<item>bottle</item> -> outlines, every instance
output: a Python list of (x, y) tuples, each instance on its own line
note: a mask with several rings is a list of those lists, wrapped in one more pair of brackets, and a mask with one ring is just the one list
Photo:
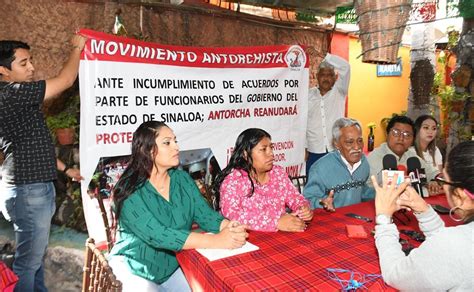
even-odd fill
[(367, 148), (369, 152), (372, 151), (373, 151), (374, 147), (374, 141), (375, 137), (374, 139), (373, 129), (374, 128), (370, 127), (370, 131), (368, 137), (368, 146)]

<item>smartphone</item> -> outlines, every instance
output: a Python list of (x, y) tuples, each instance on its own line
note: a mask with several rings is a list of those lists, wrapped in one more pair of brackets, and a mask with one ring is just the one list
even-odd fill
[(368, 222), (372, 222), (372, 219), (371, 219), (367, 217), (363, 216), (353, 213), (347, 213), (344, 215), (352, 218), (354, 218)]
[(417, 241), (419, 242), (423, 242), (425, 240), (425, 236), (421, 233), (417, 231), (411, 230), (400, 230), (399, 232), (406, 235), (412, 239)]
[(436, 204), (431, 204), (432, 208), (437, 212), (441, 214), (449, 214), (449, 209), (443, 206)]
[[(382, 184), (387, 183), (385, 184), (390, 185), (393, 183), (397, 184), (395, 185), (400, 185), (404, 180), (404, 171), (394, 170), (383, 170), (381, 173), (381, 178)], [(397, 180), (394, 183), (395, 175), (398, 174)], [(385, 177), (386, 181), (384, 179)]]

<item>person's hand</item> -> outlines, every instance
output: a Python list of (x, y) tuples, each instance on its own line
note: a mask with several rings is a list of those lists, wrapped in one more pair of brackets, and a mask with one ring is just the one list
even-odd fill
[(307, 46), (305, 50), (306, 53), (309, 57), (320, 58), (324, 59), (325, 55), (321, 52), (323, 51), (318, 50), (313, 46)]
[(296, 211), (295, 213), (289, 214), (288, 213), (281, 216), (278, 220), (277, 229), (281, 231), (294, 232), (303, 232), (305, 229), (306, 225), (304, 221), (296, 216)]
[(303, 220), (307, 222), (307, 221), (311, 221), (313, 217), (313, 212), (308, 205), (307, 205), (300, 207), (296, 212), (298, 217)]
[(442, 193), (443, 193), (444, 189), (443, 191), (442, 185), (441, 187), (436, 181), (430, 181), (427, 186), (427, 188), (429, 192), (430, 195), (436, 195)]
[(73, 181), (80, 181), (85, 179), (80, 175), (80, 170), (76, 168), (68, 168), (65, 173), (68, 177), (72, 178)]
[(334, 190), (330, 190), (330, 191), (327, 197), (323, 199), (320, 200), (319, 203), (323, 208), (325, 210), (329, 212), (335, 212), (335, 208), (333, 204), (334, 198)]
[(71, 44), (73, 48), (77, 48), (81, 53), (84, 48), (85, 44), (87, 40), (84, 36), (76, 34), (72, 37), (71, 42)]
[(219, 233), (215, 235), (216, 239), (215, 243), (217, 248), (229, 249), (233, 249), (242, 247), (246, 242), (248, 235), (246, 231), (247, 227), (246, 225), (242, 225), (236, 221), (230, 221)]
[(384, 186), (380, 187), (375, 176), (373, 174), (371, 177), (372, 182), (376, 192), (375, 200), (375, 204), (376, 214), (384, 214), (391, 217), (394, 212), (399, 210), (402, 207), (397, 203), (401, 194), (402, 194), (410, 183), (409, 180), (405, 180), (402, 184), (398, 185), (395, 183), (398, 179), (398, 173), (395, 174), (389, 186), (388, 183), (388, 175), (385, 171), (383, 174), (383, 185)]
[(248, 236), (248, 233), (245, 231), (249, 228), (247, 225), (241, 224), (237, 221), (233, 220), (229, 222), (229, 224), (225, 227), (229, 228), (230, 231), (235, 233), (241, 235), (241, 233), (245, 233), (245, 238), (249, 237)]
[(417, 193), (415, 189), (410, 186), (408, 186), (405, 190), (405, 192), (398, 198), (397, 203), (400, 207), (418, 213), (422, 213), (426, 211), (429, 207), (425, 200), (421, 197), (421, 195)]

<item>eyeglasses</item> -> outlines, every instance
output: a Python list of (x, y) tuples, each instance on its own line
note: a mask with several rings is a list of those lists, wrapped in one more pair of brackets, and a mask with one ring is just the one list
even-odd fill
[(459, 182), (450, 182), (445, 180), (444, 178), (440, 177), (436, 177), (435, 180), (438, 184), (438, 185), (443, 186), (445, 184), (455, 187), (461, 187), (461, 183)]
[(413, 137), (413, 133), (405, 131), (398, 130), (398, 129), (393, 128), (392, 127), (391, 132), (394, 137), (398, 137), (402, 136), (404, 138), (402, 139), (407, 139)]

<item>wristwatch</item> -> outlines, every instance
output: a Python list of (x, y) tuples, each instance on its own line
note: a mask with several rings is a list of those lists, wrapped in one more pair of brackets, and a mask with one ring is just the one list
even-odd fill
[(378, 214), (375, 219), (376, 225), (383, 225), (392, 224), (393, 222), (392, 217), (390, 217), (385, 214)]

